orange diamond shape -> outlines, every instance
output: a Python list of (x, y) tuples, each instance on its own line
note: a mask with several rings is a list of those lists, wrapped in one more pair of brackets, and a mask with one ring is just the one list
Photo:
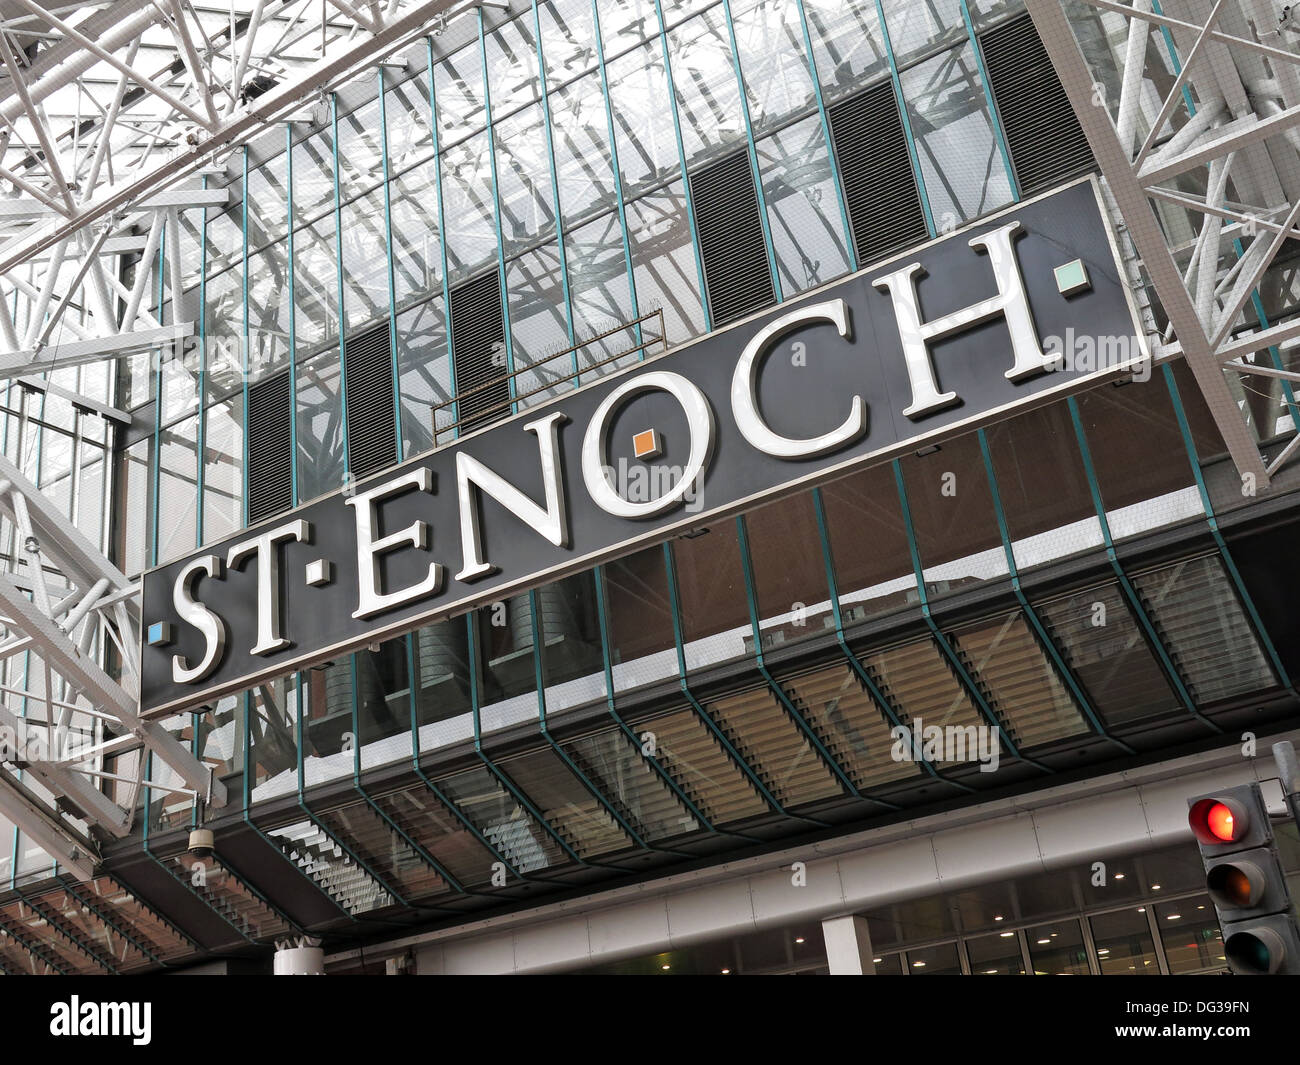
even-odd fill
[(656, 430), (652, 428), (645, 430), (634, 435), (633, 440), (634, 456), (639, 459), (649, 459), (659, 454), (661, 450), (660, 440)]

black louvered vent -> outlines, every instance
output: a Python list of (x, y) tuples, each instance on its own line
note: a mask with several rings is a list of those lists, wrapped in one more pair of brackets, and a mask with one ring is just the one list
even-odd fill
[(510, 415), (508, 373), (504, 357), (505, 337), (499, 274), (494, 271), (457, 286), (450, 291), (450, 327), (457, 396), (457, 416), (462, 433)]
[(292, 396), (289, 374), (285, 372), (250, 385), (248, 391), (247, 430), (248, 464), (248, 522), (252, 524), (292, 507)]
[(896, 248), (924, 241), (928, 236), (926, 221), (910, 158), (906, 136), (891, 82), (883, 82), (836, 105), (828, 111), (835, 154), (841, 175), (857, 258), (860, 265), (865, 266)]
[(759, 203), (747, 152), (741, 151), (700, 171), (690, 177), (691, 192), (703, 263), (709, 309), (713, 325), (719, 327), (773, 303), (775, 296), (767, 255)]
[(1096, 167), (1090, 147), (1028, 13), (982, 34), (980, 42), (993, 95), (1005, 134), (1021, 194), (1029, 194)]
[(349, 469), (358, 478), (396, 462), (396, 432), (393, 373), (389, 326), (386, 322), (346, 338), (344, 348)]

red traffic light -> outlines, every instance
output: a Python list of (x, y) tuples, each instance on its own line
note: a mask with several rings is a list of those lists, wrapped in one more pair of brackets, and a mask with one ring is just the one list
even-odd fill
[(1250, 818), (1244, 806), (1230, 797), (1208, 797), (1198, 801), (1189, 809), (1189, 824), (1198, 841), (1203, 844), (1219, 845), (1237, 842), (1246, 836), (1250, 828)]

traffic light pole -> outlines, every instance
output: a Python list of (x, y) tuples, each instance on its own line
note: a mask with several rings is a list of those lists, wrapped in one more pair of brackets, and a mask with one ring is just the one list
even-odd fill
[(1272, 748), (1287, 806), (1298, 828), (1300, 828), (1300, 763), (1293, 744), (1289, 741), (1281, 741), (1274, 744)]

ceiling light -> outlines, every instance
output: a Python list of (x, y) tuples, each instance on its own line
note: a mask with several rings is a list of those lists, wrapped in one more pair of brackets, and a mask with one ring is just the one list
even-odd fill
[(1040, 945), (1050, 945), (1050, 938), (1043, 938), (1036, 941)]
[(731, 970), (729, 968), (725, 968), (721, 970), (721, 974), (726, 975), (730, 974)]
[(797, 944), (803, 944), (805, 941), (803, 937), (796, 937), (794, 941)]
[(999, 934), (1001, 938), (1009, 938), (1015, 936), (1015, 932), (1004, 932)]
[(670, 970), (670, 965), (668, 964), (663, 964), (661, 967), (662, 970), (666, 971)]

